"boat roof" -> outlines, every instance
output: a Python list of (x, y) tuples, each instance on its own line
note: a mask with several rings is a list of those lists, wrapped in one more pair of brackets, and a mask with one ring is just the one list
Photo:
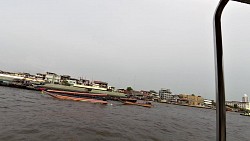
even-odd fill
[(241, 2), (241, 3), (250, 4), (250, 0), (232, 0), (234, 1)]

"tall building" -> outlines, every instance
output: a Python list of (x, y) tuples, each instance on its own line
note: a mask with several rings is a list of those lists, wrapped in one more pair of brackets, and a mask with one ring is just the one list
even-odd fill
[(172, 91), (171, 93), (170, 89), (166, 89), (162, 88), (163, 89), (159, 90), (160, 102), (170, 102), (173, 96), (172, 95)]
[(244, 94), (243, 98), (242, 96), (242, 102), (249, 102), (249, 100), (247, 94)]
[(61, 80), (61, 76), (51, 72), (46, 72), (45, 79), (46, 82), (54, 84), (59, 84)]

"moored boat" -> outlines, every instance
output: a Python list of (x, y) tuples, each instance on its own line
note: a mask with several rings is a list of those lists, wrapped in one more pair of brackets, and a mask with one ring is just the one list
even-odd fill
[(239, 115), (246, 116), (250, 116), (250, 112), (245, 112)]
[(94, 99), (84, 98), (75, 97), (69, 96), (65, 96), (57, 94), (51, 93), (46, 91), (42, 91), (42, 92), (47, 94), (55, 98), (63, 100), (67, 100), (78, 101), (84, 101), (93, 103), (108, 104), (108, 102), (106, 101)]
[(137, 99), (131, 98), (120, 98), (121, 101), (126, 101), (135, 103), (136, 101), (137, 103)]
[(74, 95), (89, 96), (101, 97), (105, 97), (108, 95), (106, 94), (98, 94), (83, 92), (75, 92), (67, 91), (53, 90), (49, 90), (51, 89), (47, 90), (47, 92), (56, 93), (65, 94), (70, 95)]
[(44, 89), (49, 90), (49, 89), (61, 91), (77, 92), (82, 92), (84, 93), (87, 92), (85, 93), (90, 92), (88, 90), (84, 88), (80, 88), (71, 86), (68, 86), (56, 84), (46, 84), (44, 85), (38, 85), (36, 86), (38, 90), (39, 89)]

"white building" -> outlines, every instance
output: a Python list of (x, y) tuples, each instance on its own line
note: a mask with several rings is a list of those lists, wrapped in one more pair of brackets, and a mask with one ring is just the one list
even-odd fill
[(70, 85), (74, 85), (77, 84), (77, 80), (73, 79), (68, 79), (70, 80), (66, 80)]
[(247, 94), (244, 94), (243, 98), (242, 96), (242, 102), (249, 102), (249, 100)]
[(233, 101), (226, 101), (226, 105), (233, 106), (233, 108), (236, 104), (237, 106), (237, 107), (250, 110), (250, 103), (249, 102), (245, 102)]
[(173, 103), (177, 103), (178, 102), (180, 98), (179, 99), (179, 95), (175, 94), (171, 94), (172, 96), (171, 101), (169, 102)]
[(160, 97), (158, 93), (151, 93), (153, 97), (154, 102), (155, 101), (159, 101)]
[(212, 100), (206, 99), (204, 99), (204, 105), (209, 106), (213, 105), (212, 104)]
[(172, 100), (173, 96), (171, 91), (169, 90), (171, 89), (167, 89), (161, 88), (161, 90), (159, 90), (160, 102), (170, 102)]
[(48, 72), (47, 72), (45, 76), (45, 81), (49, 83), (55, 84), (59, 84), (61, 80), (61, 76), (54, 73)]

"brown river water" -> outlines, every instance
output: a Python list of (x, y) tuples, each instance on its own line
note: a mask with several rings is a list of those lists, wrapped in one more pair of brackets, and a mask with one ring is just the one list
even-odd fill
[[(155, 103), (153, 108), (148, 108), (128, 105), (124, 105), (115, 101), (109, 101), (108, 105), (93, 104), (85, 102), (66, 101), (55, 99), (49, 96), (36, 91), (32, 91), (5, 87), (0, 87), (0, 141), (17, 141), (21, 140), (26, 141), (86, 141), (212, 141), (216, 140), (216, 123), (215, 110), (204, 109), (167, 104)], [(227, 115), (227, 140), (232, 141), (250, 141), (250, 117), (245, 117), (235, 113), (229, 112)]]

